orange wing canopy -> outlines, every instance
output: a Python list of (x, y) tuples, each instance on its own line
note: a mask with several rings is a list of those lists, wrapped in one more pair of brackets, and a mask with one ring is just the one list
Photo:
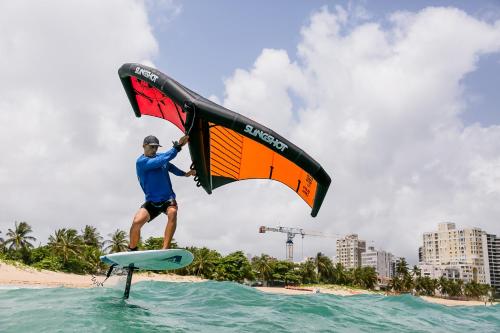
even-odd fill
[(119, 70), (120, 78), (137, 117), (148, 115), (162, 118), (171, 122), (185, 133), (190, 135), (189, 147), (193, 168), (197, 170), (196, 182), (210, 194), (213, 189), (235, 181), (247, 179), (271, 179), (281, 182), (297, 193), (312, 209), (311, 215), (316, 217), (332, 180), (321, 166), (302, 150), (273, 131), (241, 115), (214, 103), (190, 90), (164, 74), (152, 68), (137, 64), (125, 64)]

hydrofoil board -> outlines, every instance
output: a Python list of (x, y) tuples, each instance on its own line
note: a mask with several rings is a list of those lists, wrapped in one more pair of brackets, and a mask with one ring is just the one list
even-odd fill
[(100, 257), (101, 261), (107, 264), (123, 268), (130, 268), (131, 266), (136, 270), (172, 270), (182, 268), (189, 265), (193, 260), (193, 254), (185, 249), (168, 249), (164, 250), (152, 250), (140, 251), (122, 252), (105, 255)]

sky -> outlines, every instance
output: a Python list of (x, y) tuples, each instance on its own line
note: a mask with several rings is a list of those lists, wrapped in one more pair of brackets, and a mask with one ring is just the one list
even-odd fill
[[(0, 62), (4, 79), (0, 83), (0, 223), (1, 237), (20, 220), (30, 224), (40, 245), (58, 228), (83, 229), (86, 224), (96, 226), (104, 238), (119, 228), (128, 231), (133, 216), (145, 199), (135, 175), (135, 161), (142, 152), (142, 138), (154, 133), (166, 147), (182, 135), (175, 126), (159, 119), (135, 117), (116, 73), (122, 63), (135, 62), (153, 66), (193, 90), (276, 131), (313, 156), (332, 177), (332, 184), (316, 219), (310, 216), (310, 208), (292, 191), (280, 183), (269, 181), (244, 181), (218, 188), (209, 196), (190, 179), (171, 176), (179, 203), (178, 226), (174, 239), (182, 246), (206, 246), (226, 254), (238, 250), (255, 255), (265, 253), (284, 259), (286, 234), (275, 233), (258, 234), (258, 226), (290, 226), (323, 233), (329, 237), (295, 238), (295, 259), (320, 253), (335, 255), (335, 235), (357, 234), (369, 244), (416, 263), (423, 232), (436, 230), (438, 222), (453, 221), (460, 227), (478, 227), (490, 233), (500, 234), (500, 93), (500, 1), (252, 1), (87, 1), (0, 2)], [(142, 237), (162, 236), (166, 218), (162, 216), (143, 227)], [(187, 169), (191, 162), (186, 149), (174, 161), (179, 168)]]

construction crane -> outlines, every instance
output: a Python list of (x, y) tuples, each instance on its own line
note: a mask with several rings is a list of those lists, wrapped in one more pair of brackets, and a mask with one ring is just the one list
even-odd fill
[(286, 260), (293, 262), (293, 238), (297, 235), (301, 235), (303, 240), (305, 235), (309, 236), (330, 237), (336, 238), (340, 237), (336, 234), (328, 234), (320, 232), (314, 231), (307, 231), (301, 228), (291, 227), (285, 227), (279, 226), (275, 227), (259, 226), (259, 233), (272, 232), (278, 232), (287, 234), (286, 247)]

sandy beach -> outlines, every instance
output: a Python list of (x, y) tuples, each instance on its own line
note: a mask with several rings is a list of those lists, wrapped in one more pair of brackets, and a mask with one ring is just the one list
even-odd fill
[[(9, 264), (0, 261), (0, 285), (35, 287), (59, 287), (82, 288), (89, 288), (94, 287), (93, 279), (93, 275), (81, 275), (43, 270), (39, 270), (25, 266), (16, 266)], [(148, 272), (136, 272), (133, 277), (133, 283), (144, 281), (190, 282), (201, 282), (206, 280), (199, 277), (193, 276), (182, 276), (174, 274), (159, 274)], [(118, 284), (125, 276), (112, 275), (104, 284), (110, 286)], [(105, 276), (95, 276), (96, 281), (101, 282), (105, 279)]]
[[(0, 285), (27, 287), (58, 287), (81, 288), (90, 288), (96, 286), (94, 280), (101, 282), (106, 278), (103, 276), (81, 275), (43, 270), (38, 270), (27, 266), (19, 265), (12, 265), (0, 261)], [(341, 296), (349, 296), (363, 294), (374, 294), (376, 293), (368, 290), (356, 289), (343, 286), (315, 286), (302, 288), (298, 287), (290, 287), (286, 288), (278, 287), (255, 287), (255, 289), (263, 292), (276, 293), (290, 295), (301, 295), (317, 293), (331, 294)], [(202, 282), (207, 280), (194, 276), (182, 276), (174, 274), (159, 274), (148, 272), (138, 272), (134, 274), (133, 283), (144, 281), (187, 282)], [(421, 296), (422, 299), (428, 302), (449, 306), (485, 306), (484, 302), (478, 301), (465, 301), (444, 299), (435, 297)], [(112, 286), (122, 282), (125, 276), (112, 275), (105, 283), (106, 286)]]
[(349, 296), (363, 294), (375, 294), (374, 292), (367, 290), (355, 289), (347, 287), (341, 286), (332, 286), (324, 287), (307, 287), (303, 288), (297, 287), (289, 287), (285, 288), (279, 287), (255, 287), (255, 289), (265, 292), (284, 294), (291, 295), (302, 295), (307, 294), (318, 293), (331, 294), (339, 296)]

